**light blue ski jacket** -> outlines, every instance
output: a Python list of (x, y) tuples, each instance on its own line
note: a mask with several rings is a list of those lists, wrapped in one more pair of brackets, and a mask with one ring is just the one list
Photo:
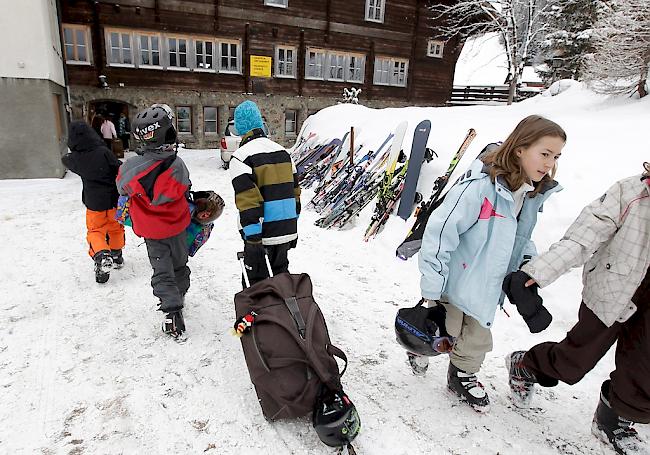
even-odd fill
[(478, 321), (484, 327), (491, 328), (497, 307), (503, 304), (504, 295), (501, 289), (502, 282), (506, 274), (519, 268), (525, 257), (538, 255), (531, 235), (544, 202), (553, 193), (561, 190), (561, 186), (555, 181), (548, 183), (534, 198), (526, 197), (518, 217), (516, 216), (514, 198), (506, 183), (501, 178), (492, 183), (486, 164), (476, 159), (449, 191), (440, 207), (433, 212), (428, 220), (419, 254), (419, 267), (421, 274), (421, 293), (426, 299), (447, 301)]

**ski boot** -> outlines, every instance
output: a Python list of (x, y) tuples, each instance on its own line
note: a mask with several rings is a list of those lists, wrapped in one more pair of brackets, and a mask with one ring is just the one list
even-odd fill
[(610, 381), (608, 380), (602, 384), (599, 403), (592, 422), (592, 433), (605, 444), (613, 448), (616, 453), (620, 455), (649, 455), (650, 451), (647, 443), (640, 438), (637, 432), (633, 427), (633, 422), (627, 420), (620, 416), (610, 407), (609, 400), (609, 391)]
[(177, 339), (181, 338), (185, 330), (184, 317), (183, 319), (182, 310), (178, 310), (172, 311), (166, 314), (165, 318), (162, 324), (162, 331), (167, 334)]
[(536, 380), (535, 375), (522, 364), (522, 361), (526, 351), (516, 351), (509, 354), (505, 357), (505, 364), (509, 374), (509, 384), (511, 392), (511, 398), (514, 405), (519, 408), (529, 408), (535, 391), (535, 386)]
[(113, 268), (118, 269), (122, 268), (124, 264), (124, 261), (121, 249), (112, 249), (111, 251), (111, 255), (113, 262)]
[(476, 375), (472, 373), (467, 373), (457, 368), (450, 362), (447, 375), (448, 383), (448, 389), (463, 401), (470, 405), (476, 412), (488, 412), (490, 403), (489, 398), (482, 384), (477, 379)]
[(105, 283), (109, 280), (111, 267), (112, 269), (113, 261), (112, 256), (108, 250), (102, 250), (94, 255), (93, 258), (95, 264), (94, 268), (96, 283)]
[(413, 374), (421, 377), (425, 376), (428, 369), (429, 362), (429, 358), (425, 356), (418, 355), (407, 351), (409, 365), (411, 366)]

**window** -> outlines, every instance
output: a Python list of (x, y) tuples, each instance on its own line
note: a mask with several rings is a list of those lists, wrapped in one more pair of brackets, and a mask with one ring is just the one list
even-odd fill
[(323, 67), (325, 62), (325, 57), (326, 55), (324, 51), (312, 50), (307, 50), (306, 67), (306, 79), (323, 79), (324, 77)]
[(214, 61), (214, 43), (211, 41), (195, 40), (196, 62), (196, 68), (198, 69), (213, 70), (214, 68), (213, 59)]
[(176, 115), (177, 129), (178, 133), (192, 134), (191, 115), (191, 106), (176, 106)]
[(220, 42), (220, 64), (219, 68), (220, 72), (225, 72), (240, 73), (239, 43), (225, 42)]
[(160, 38), (156, 35), (149, 35), (139, 34), (140, 56), (140, 60), (139, 62), (140, 66), (154, 66), (158, 67), (161, 66), (160, 57)]
[(376, 85), (388, 85), (392, 86), (405, 87), (407, 83), (408, 65), (408, 60), (387, 58), (378, 57), (375, 59), (374, 78), (373, 83)]
[(385, 0), (366, 0), (366, 11), (365, 20), (368, 21), (383, 23), (384, 21)]
[(327, 80), (336, 81), (344, 81), (344, 72), (346, 55), (344, 54), (328, 53), (328, 63)]
[(109, 65), (130, 65), (128, 66), (134, 65), (132, 53), (132, 41), (130, 32), (108, 31), (108, 55)]
[(230, 107), (228, 108), (229, 116), (228, 118), (230, 122), (230, 120), (234, 120), (234, 114), (236, 107)]
[(88, 28), (69, 25), (64, 25), (63, 30), (65, 54), (66, 62), (76, 64), (90, 64), (90, 56)]
[(443, 58), (444, 42), (437, 40), (433, 40), (429, 39), (427, 46), (427, 56), (439, 58)]
[(264, 0), (264, 5), (269, 6), (279, 7), (286, 8), (288, 7), (288, 0)]
[(354, 82), (363, 83), (364, 77), (364, 72), (365, 56), (324, 50), (308, 49), (305, 63), (306, 67), (305, 74), (306, 79), (317, 79), (329, 81), (348, 82)]
[(363, 56), (357, 56), (351, 55), (348, 56), (347, 71), (346, 80), (350, 82), (356, 82), (363, 83), (364, 77), (364, 60), (365, 60)]
[(296, 127), (297, 121), (297, 110), (286, 110), (285, 113), (285, 136), (295, 136), (297, 131)]
[(275, 53), (275, 77), (296, 78), (295, 65), (296, 48), (292, 47), (277, 46)]
[(169, 37), (167, 43), (168, 43), (169, 67), (172, 68), (187, 68), (187, 39), (183, 38), (177, 38)]
[(213, 133), (217, 133), (217, 123), (218, 125), (217, 118), (218, 120), (217, 111), (217, 107), (204, 107), (203, 111), (204, 129), (204, 133), (209, 134)]

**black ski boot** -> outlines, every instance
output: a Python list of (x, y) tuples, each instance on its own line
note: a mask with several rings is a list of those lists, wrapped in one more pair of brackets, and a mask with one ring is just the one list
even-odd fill
[(602, 384), (599, 403), (592, 422), (592, 433), (604, 443), (612, 447), (618, 455), (649, 455), (650, 451), (647, 444), (640, 438), (636, 430), (632, 426), (634, 423), (621, 417), (610, 407), (609, 400), (609, 391), (610, 381), (608, 380)]
[(184, 319), (182, 314), (182, 310), (178, 310), (167, 313), (163, 322), (162, 327), (162, 331), (167, 334), (177, 339), (182, 338), (185, 328)]
[(532, 372), (522, 365), (522, 360), (527, 351), (516, 351), (509, 354), (505, 357), (505, 364), (509, 374), (509, 384), (511, 392), (511, 398), (514, 405), (519, 408), (529, 408), (531, 404), (535, 389), (536, 378)]
[(94, 255), (93, 258), (95, 264), (94, 268), (95, 274), (95, 278), (97, 283), (105, 283), (109, 280), (111, 267), (112, 269), (113, 261), (112, 256), (108, 250), (102, 250)]
[(409, 365), (411, 366), (413, 374), (417, 376), (421, 376), (421, 377), (425, 376), (428, 369), (429, 362), (429, 358), (425, 356), (418, 355), (407, 351)]
[(467, 373), (457, 368), (450, 362), (447, 375), (448, 383), (448, 389), (478, 412), (488, 412), (490, 403), (489, 398), (482, 384), (477, 379), (475, 374)]
[(124, 261), (121, 249), (112, 249), (111, 251), (111, 255), (113, 262), (113, 268), (118, 269), (122, 268)]

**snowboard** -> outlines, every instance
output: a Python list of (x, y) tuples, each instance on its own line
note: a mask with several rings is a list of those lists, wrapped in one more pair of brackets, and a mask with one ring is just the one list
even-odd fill
[(397, 213), (398, 216), (405, 220), (409, 218), (412, 212), (416, 194), (417, 185), (419, 178), (421, 167), (425, 156), (427, 141), (430, 133), (431, 123), (429, 120), (423, 120), (415, 128), (404, 186), (400, 199), (400, 203)]

